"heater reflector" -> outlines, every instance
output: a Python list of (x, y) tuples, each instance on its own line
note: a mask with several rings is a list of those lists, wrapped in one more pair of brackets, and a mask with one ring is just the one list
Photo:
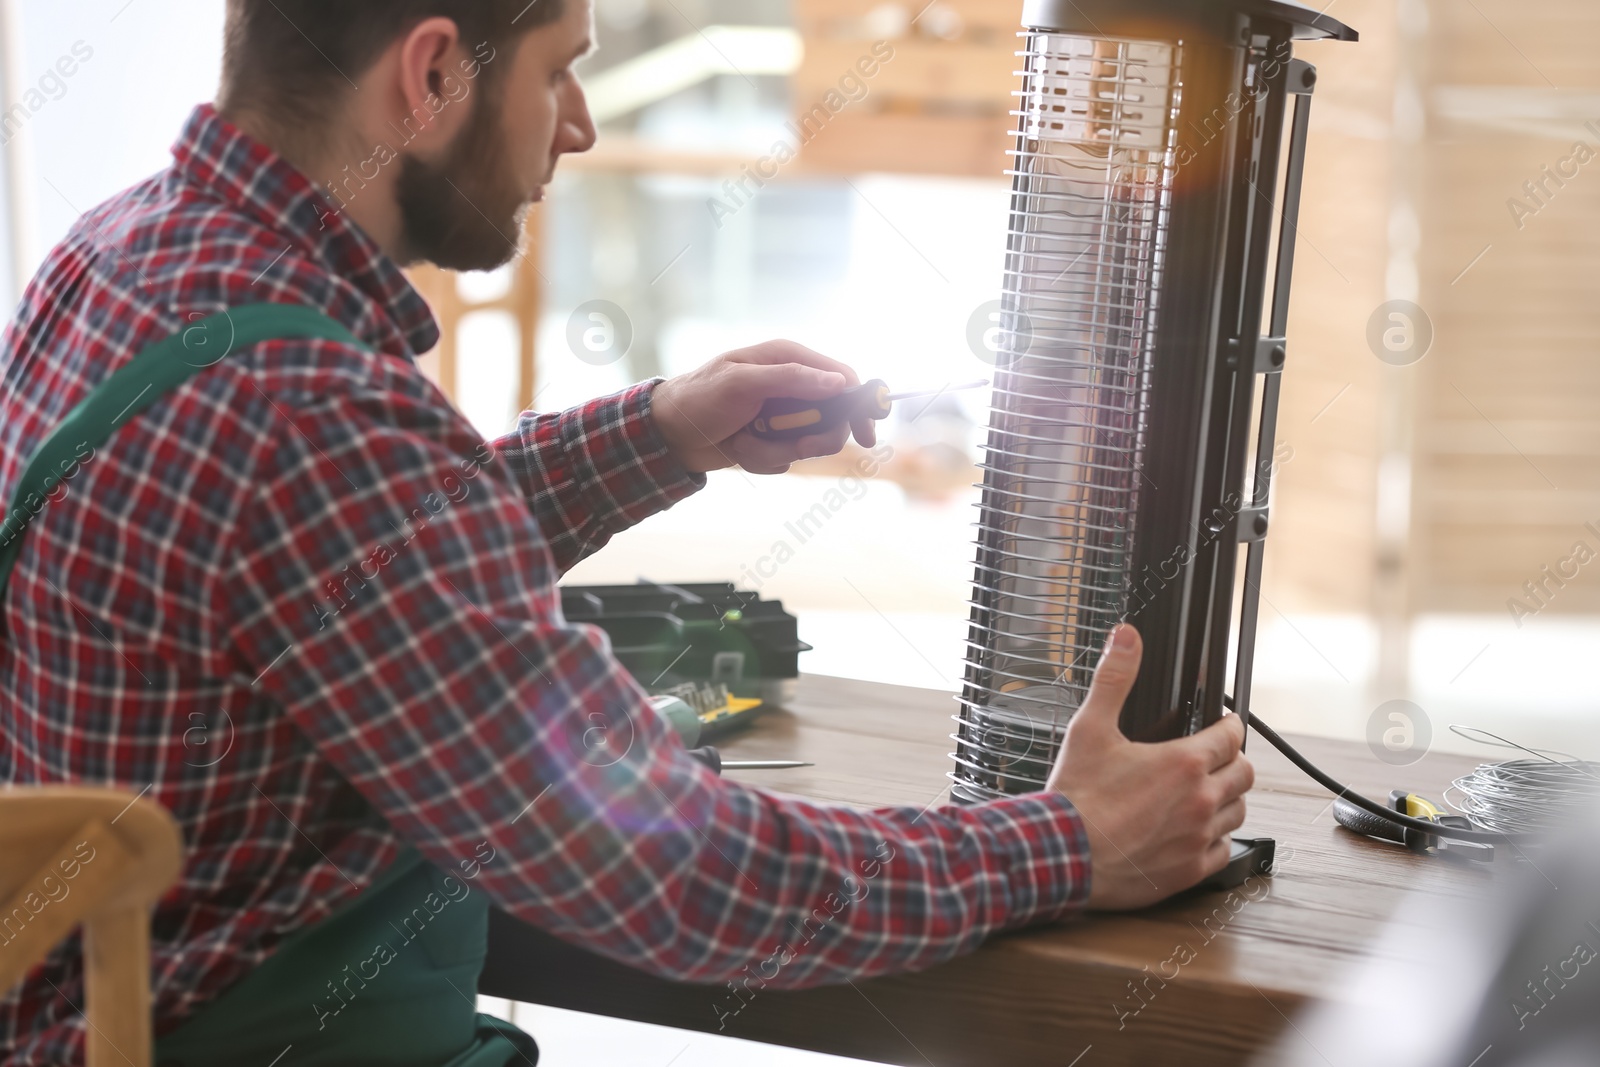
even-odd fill
[[(1150, 0), (1027, 1), (1010, 178), (1013, 183), (991, 417), (987, 432), (965, 679), (958, 705), (953, 796), (970, 803), (1043, 787), (1069, 718), (1083, 700), (1108, 632), (1126, 618), (1145, 634), (1146, 658), (1121, 725), (1139, 741), (1188, 732), (1219, 716), (1239, 547), (1253, 538), (1250, 574), (1257, 580), (1269, 472), (1257, 472), (1251, 508), (1242, 498), (1257, 373), (1269, 244), (1287, 95), (1309, 93), (1315, 73), (1288, 57), (1293, 37), (1354, 35), (1334, 21), (1286, 0), (1195, 7)], [(1292, 239), (1281, 242), (1273, 313), (1280, 368)], [(1296, 206), (1306, 111), (1297, 105), (1283, 218)], [(1241, 665), (1253, 646), (1254, 598), (1241, 605)], [(1257, 428), (1270, 447), (1277, 392), (1272, 380)], [(1118, 29), (1158, 29), (1168, 19), (1170, 40)], [(1203, 27), (1183, 22), (1202, 11)]]
[[(980, 731), (956, 758), (977, 771), (1017, 774), (1041, 784), (1048, 768), (1039, 761), (1086, 691), (1096, 651), (1127, 608), (1124, 574), (1134, 536), (1142, 436), (1146, 433), (1149, 340), (1155, 323), (1170, 191), (1180, 49), (1160, 42), (1093, 39), (1037, 32), (1026, 39), (1017, 149), (1012, 152), (1013, 204), (1002, 299), (1002, 339), (998, 352), (982, 521), (990, 536), (978, 555), (976, 583), (994, 608), (986, 624), (989, 680), (963, 699)], [(960, 786), (981, 800), (973, 781)]]

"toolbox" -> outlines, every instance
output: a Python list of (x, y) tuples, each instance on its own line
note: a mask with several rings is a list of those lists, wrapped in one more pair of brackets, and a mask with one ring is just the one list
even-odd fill
[(780, 600), (763, 600), (757, 593), (739, 589), (732, 583), (662, 584), (641, 579), (634, 585), (561, 586), (562, 612), (568, 621), (598, 626), (609, 636), (613, 654), (643, 688), (653, 694), (669, 693), (686, 700), (699, 714), (708, 737), (722, 734), (767, 707), (780, 706), (793, 697), (798, 678), (798, 654), (813, 647), (798, 638), (796, 617), (785, 611)]

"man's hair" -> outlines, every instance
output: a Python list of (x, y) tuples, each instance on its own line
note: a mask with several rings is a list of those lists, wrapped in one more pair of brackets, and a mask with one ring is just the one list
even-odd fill
[[(388, 47), (427, 17), (442, 16), (454, 20), (468, 54), (485, 41), (502, 56), (529, 30), (559, 19), (566, 0), (386, 0), (227, 0), (219, 109), (228, 116), (248, 112), (264, 120), (283, 135), (304, 144), (321, 143), (343, 97)], [(483, 64), (482, 81), (492, 87), (509, 62)]]

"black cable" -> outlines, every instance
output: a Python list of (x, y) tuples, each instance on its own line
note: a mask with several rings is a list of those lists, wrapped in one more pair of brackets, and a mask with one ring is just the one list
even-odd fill
[[(1301, 770), (1329, 791), (1370, 813), (1399, 825), (1426, 834), (1485, 844), (1507, 844), (1535, 842), (1541, 839), (1538, 835), (1461, 829), (1411, 817), (1375, 802), (1341, 784), (1312, 763), (1255, 714), (1247, 712), (1244, 716), (1245, 722)], [(1223, 702), (1231, 710), (1238, 711), (1231, 696), (1224, 695)]]

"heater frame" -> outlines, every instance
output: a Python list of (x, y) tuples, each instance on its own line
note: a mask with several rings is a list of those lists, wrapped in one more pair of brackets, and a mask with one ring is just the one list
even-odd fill
[[(1185, 561), (1173, 578), (1158, 580), (1147, 599), (1124, 615), (1144, 636), (1145, 662), (1120, 718), (1126, 736), (1148, 742), (1189, 734), (1221, 718), (1234, 618), (1239, 634), (1233, 673), (1235, 706), (1248, 709), (1270, 493), (1281, 372), (1287, 358), (1287, 314), (1315, 67), (1292, 56), (1293, 40), (1320, 37), (1354, 41), (1356, 33), (1335, 20), (1286, 0), (1256, 0), (1229, 6), (1155, 2), (1027, 0), (1021, 36), (1033, 40), (1040, 34), (1171, 43), (1180, 48), (1181, 93), (1174, 130), (1203, 129), (1199, 108), (1224, 100), (1232, 113), (1173, 173), (1161, 270), (1144, 421), (1151, 433), (1174, 434), (1193, 448), (1146, 448), (1140, 482), (1169, 488), (1159, 507), (1140, 506), (1124, 578), (1131, 584), (1181, 552)], [(1033, 750), (1045, 737), (1029, 738), (1027, 753), (1006, 769), (982, 761), (982, 720), (995, 686), (995, 582), (1004, 534), (984, 524), (979, 539), (963, 692), (953, 776), (960, 800), (1040, 786), (1048, 757)], [(985, 477), (980, 507), (990, 516), (1005, 512), (1005, 490), (993, 472)], [(1012, 188), (1012, 219), (1026, 210), (1027, 180), (1020, 175)], [(1245, 476), (1253, 429), (1256, 465), (1246, 500)], [(1017, 129), (1017, 159), (1029, 153), (1026, 120)], [(1270, 319), (1263, 328), (1269, 270), (1273, 280)], [(1014, 228), (1007, 259), (1024, 253)], [(989, 454), (1001, 446), (995, 422), (990, 424)], [(1049, 726), (1052, 751), (1064, 727), (1059, 720)], [(1237, 594), (1240, 546), (1245, 544), (1242, 591)], [(1268, 261), (1277, 227), (1276, 264)]]
[[(1174, 426), (1167, 414), (1202, 418), (1194, 454), (1154, 449), (1146, 475), (1154, 485), (1178, 485), (1191, 495), (1182, 508), (1154, 508), (1165, 529), (1143, 514), (1128, 573), (1142, 576), (1182, 547), (1191, 563), (1127, 617), (1145, 639), (1146, 663), (1172, 665), (1168, 677), (1142, 670), (1124, 707), (1121, 728), (1132, 739), (1151, 742), (1190, 734), (1222, 718), (1230, 635), (1239, 620), (1233, 693), (1237, 706), (1248, 708), (1269, 507), (1279, 389), (1287, 354), (1287, 315), (1315, 67), (1291, 56), (1297, 27), (1271, 18), (1239, 16), (1236, 44), (1201, 39), (1185, 46), (1186, 102), (1225, 99), (1260, 79), (1264, 88), (1222, 128), (1226, 138), (1205, 167), (1206, 148), (1177, 171), (1160, 326), (1152, 352), (1151, 425)], [(1279, 236), (1270, 321), (1262, 331), (1274, 225)], [(1256, 463), (1247, 501), (1245, 475), (1252, 427), (1255, 431)], [(1241, 543), (1247, 545), (1243, 589), (1234, 604)], [(1210, 275), (1210, 286), (1186, 285), (1182, 278), (1192, 270)], [(1195, 116), (1181, 106), (1178, 128), (1195, 123)], [(1254, 405), (1257, 379), (1262, 379), (1262, 404)], [(1296, 100), (1293, 120), (1287, 117), (1289, 98)]]
[[(1220, 143), (1207, 145), (1175, 175), (1166, 278), (1172, 283), (1163, 300), (1152, 360), (1149, 423), (1196, 445), (1193, 451), (1150, 448), (1144, 477), (1183, 500), (1143, 512), (1128, 571), (1138, 581), (1181, 550), (1186, 561), (1178, 581), (1162, 582), (1127, 618), (1144, 636), (1147, 662), (1172, 668), (1165, 677), (1143, 670), (1129, 695), (1120, 723), (1126, 736), (1152, 742), (1192, 733), (1221, 718), (1239, 544), (1262, 545), (1270, 517), (1260, 483), (1269, 479), (1275, 420), (1258, 419), (1258, 440), (1268, 441), (1267, 453), (1257, 457), (1255, 491), (1246, 503), (1244, 478), (1257, 376), (1278, 377), (1283, 363), (1257, 359), (1258, 352), (1287, 351), (1282, 333), (1262, 335), (1262, 323), (1290, 67), (1288, 32), (1259, 33), (1241, 28), (1242, 46), (1199, 42), (1184, 45), (1186, 101), (1227, 99), (1261, 79), (1266, 88), (1224, 126)], [(1239, 605), (1247, 616), (1259, 605), (1258, 595)], [(1180, 107), (1179, 130), (1196, 121)], [(1254, 619), (1241, 619), (1241, 638), (1247, 625), (1253, 646)], [(1206, 286), (1185, 283), (1194, 274), (1213, 280)], [(1283, 50), (1270, 76), (1264, 69)]]

